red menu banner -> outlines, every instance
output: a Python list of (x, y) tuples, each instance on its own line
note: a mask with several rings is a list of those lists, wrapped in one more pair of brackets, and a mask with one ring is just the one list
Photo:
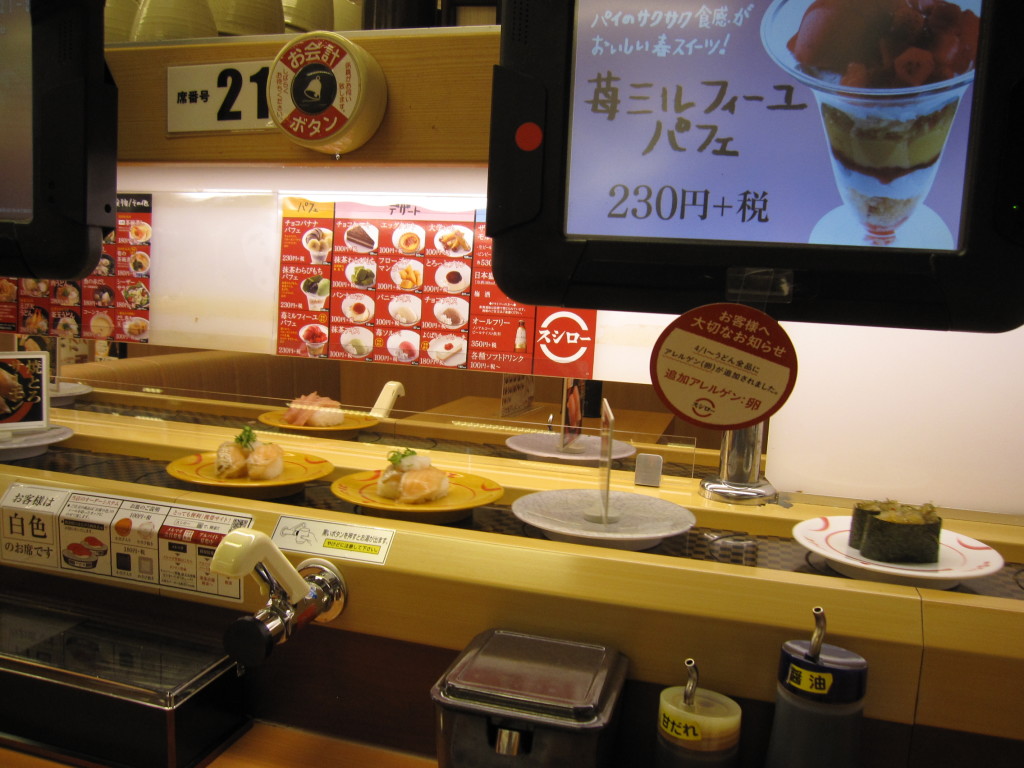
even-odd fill
[(474, 233), (472, 210), (440, 211), (405, 201), (382, 206), (350, 201), (323, 203), (287, 197), (282, 207), (283, 219), (278, 353), (402, 364), (467, 368)]
[(279, 282), (279, 300), (277, 353), (281, 355), (324, 357), (328, 354), (332, 269), (331, 263), (334, 244), (334, 204), (289, 197), (284, 199), (282, 207), (282, 237)]
[(283, 200), (277, 354), (578, 378), (592, 377), (597, 311), (537, 307), (512, 300), (496, 285), (492, 267), (492, 247), (483, 210), (437, 210), (427, 201), (377, 205), (356, 201), (321, 202), (288, 196)]
[(153, 239), (152, 218), (152, 196), (147, 194), (119, 194), (117, 200), (116, 227), (102, 245), (102, 253), (94, 272), (80, 280), (57, 280), (26, 278), (0, 278), (0, 330), (32, 335), (137, 342), (149, 341), (150, 277)]
[(536, 307), (519, 303), (507, 296), (495, 283), (492, 266), (492, 241), (486, 234), (486, 224), (481, 214), (476, 225), (476, 249), (473, 259), (473, 284), (471, 300), (470, 369), (496, 371), (508, 373), (532, 373), (535, 344), (534, 340)]

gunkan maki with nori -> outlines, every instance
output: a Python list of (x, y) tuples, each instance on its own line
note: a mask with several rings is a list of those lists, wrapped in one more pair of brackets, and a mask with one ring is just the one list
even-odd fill
[(898, 504), (893, 502), (881, 505), (885, 507), (876, 514), (866, 514), (863, 536), (861, 541), (860, 552), (863, 557), (881, 562), (900, 563), (933, 563), (938, 561), (942, 521), (931, 504), (920, 505)]
[(884, 501), (867, 501), (859, 502), (854, 506), (849, 535), (849, 546), (856, 549), (861, 547), (864, 531), (866, 527), (868, 518), (877, 515), (883, 511), (897, 510), (900, 506), (899, 502), (888, 500)]

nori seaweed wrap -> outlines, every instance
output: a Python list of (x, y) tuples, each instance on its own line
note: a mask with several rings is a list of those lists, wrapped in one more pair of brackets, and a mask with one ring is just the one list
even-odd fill
[(902, 563), (933, 563), (938, 561), (942, 521), (930, 504), (918, 506), (900, 504), (896, 509), (882, 510), (877, 514), (865, 516), (865, 525), (859, 553), (864, 557), (881, 562)]
[(863, 539), (863, 535), (866, 528), (868, 518), (877, 515), (883, 511), (896, 509), (900, 506), (898, 502), (888, 500), (884, 501), (859, 502), (854, 506), (849, 535), (849, 546), (856, 549), (860, 549)]

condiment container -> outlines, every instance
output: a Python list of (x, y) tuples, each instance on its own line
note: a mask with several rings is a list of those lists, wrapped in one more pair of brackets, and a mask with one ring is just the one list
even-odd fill
[(785, 642), (780, 653), (775, 711), (765, 768), (860, 768), (860, 734), (868, 665), (862, 656), (840, 647), (823, 643), (824, 631), (824, 611), (815, 607), (816, 628), (811, 640), (793, 640)]
[(629, 663), (626, 657), (611, 647), (492, 629), (478, 635), (430, 690), (437, 709), (438, 768), (544, 767), (570, 765), (576, 768), (611, 767), (614, 715)]
[(689, 677), (687, 685), (670, 687), (663, 690), (660, 696), (656, 768), (732, 768), (737, 765), (742, 714), (739, 705), (732, 699), (720, 693), (697, 687), (697, 668), (693, 659), (686, 659), (686, 665)]
[(15, 743), (47, 759), (75, 765), (129, 768), (192, 768), (206, 764), (217, 751), (252, 724), (245, 706), (245, 685), (235, 664), (211, 638), (191, 635), (188, 627), (170, 625), (150, 630), (138, 629), (135, 617), (110, 610), (110, 615), (96, 613), (69, 601), (43, 604), (37, 596), (29, 600), (5, 596), (0, 602), (0, 729), (4, 741)]

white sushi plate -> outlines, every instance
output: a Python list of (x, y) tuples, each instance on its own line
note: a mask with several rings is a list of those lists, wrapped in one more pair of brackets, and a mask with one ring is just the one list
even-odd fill
[(50, 406), (61, 407), (73, 404), (76, 398), (90, 393), (94, 390), (91, 386), (78, 382), (58, 382), (57, 384), (49, 386)]
[(825, 516), (802, 521), (793, 527), (793, 538), (808, 550), (824, 557), (835, 571), (851, 578), (947, 590), (956, 586), (962, 581), (986, 576), (999, 571), (1004, 566), (1004, 560), (998, 552), (982, 542), (944, 528), (941, 532), (938, 562), (932, 563), (885, 563), (866, 558), (848, 543), (852, 516)]
[[(561, 437), (558, 433), (538, 432), (516, 435), (508, 438), (505, 443), (510, 449), (536, 457), (564, 459), (570, 461), (596, 461), (601, 459), (602, 442), (600, 436), (590, 435), (581, 435), (567, 448), (561, 447)], [(613, 440), (611, 458), (615, 460), (628, 458), (636, 452), (633, 446), (623, 441)]]
[(563, 489), (531, 493), (515, 499), (512, 504), (512, 512), (519, 520), (542, 531), (546, 537), (556, 541), (594, 545), (617, 549), (637, 551), (656, 547), (664, 538), (682, 533), (691, 528), (696, 522), (694, 514), (688, 509), (664, 499), (631, 492), (613, 491), (609, 492), (609, 504), (618, 519), (610, 523), (591, 522), (586, 515), (600, 505), (601, 493), (598, 489)]
[(71, 437), (74, 433), (72, 429), (62, 426), (51, 426), (38, 430), (28, 430), (19, 433), (15, 432), (10, 439), (0, 443), (0, 461), (12, 461), (29, 458), (41, 455), (46, 452), (51, 445)]

